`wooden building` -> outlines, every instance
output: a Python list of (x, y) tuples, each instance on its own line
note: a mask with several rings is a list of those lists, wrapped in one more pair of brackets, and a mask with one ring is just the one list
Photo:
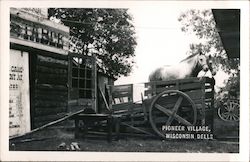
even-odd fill
[[(48, 20), (47, 13), (47, 9), (33, 8), (10, 8), (10, 77), (9, 92), (10, 90), (9, 109), (9, 135), (14, 136), (28, 132), (33, 129), (60, 118), (68, 114), (88, 107), (92, 108), (96, 112), (100, 111), (97, 107), (98, 83), (101, 90), (105, 92), (105, 84), (114, 84), (114, 79), (96, 71), (95, 58), (91, 56), (86, 56), (69, 53), (69, 27)], [(99, 76), (100, 80), (96, 77)]]
[(216, 27), (220, 36), (223, 46), (226, 51), (227, 55), (229, 59), (234, 58), (240, 58), (240, 9), (213, 9), (212, 12), (215, 19), (216, 25)]
[(46, 9), (28, 8), (11, 8), (10, 11), (10, 88), (9, 86), (10, 94), (9, 106), (10, 122), (10, 136), (27, 132), (34, 128), (41, 126), (45, 123), (60, 117), (64, 115), (67, 111), (68, 87), (67, 89), (68, 77), (68, 57), (69, 35), (69, 28), (60, 24), (53, 23), (47, 19)]

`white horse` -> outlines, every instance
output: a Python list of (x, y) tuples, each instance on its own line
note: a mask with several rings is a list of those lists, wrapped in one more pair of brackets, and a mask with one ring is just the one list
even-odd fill
[(176, 79), (182, 79), (190, 77), (197, 77), (197, 76), (201, 70), (205, 71), (206, 73), (209, 69), (211, 71), (212, 75), (215, 75), (215, 71), (213, 71), (212, 66), (211, 56), (209, 55), (208, 59), (204, 54), (200, 53), (196, 53), (189, 56), (178, 64), (170, 66), (168, 65), (161, 67), (158, 68), (151, 73), (149, 77), (149, 81), (164, 81)]

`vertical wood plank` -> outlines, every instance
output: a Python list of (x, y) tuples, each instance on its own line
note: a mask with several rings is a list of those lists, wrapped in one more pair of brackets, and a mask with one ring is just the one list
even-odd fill
[(30, 64), (29, 68), (30, 78), (29, 76), (30, 80), (29, 79), (30, 83), (30, 107), (31, 119), (30, 117), (31, 123), (31, 129), (34, 129), (35, 128), (35, 124), (34, 120), (35, 116), (35, 101), (36, 87), (35, 89), (36, 85), (36, 71), (37, 65), (36, 67), (37, 60), (37, 56), (38, 55), (29, 53), (29, 66)]
[(108, 142), (111, 142), (112, 138), (112, 128), (113, 124), (112, 117), (110, 116), (108, 116), (107, 121), (107, 138)]
[(68, 101), (70, 101), (70, 87), (72, 87), (72, 78), (71, 80), (72, 76), (71, 78), (72, 74), (72, 70), (71, 72), (72, 66), (72, 58), (69, 54), (68, 57), (68, 71), (67, 75), (68, 77), (68, 81), (67, 85), (68, 91), (67, 90), (68, 94), (67, 97), (68, 95), (67, 107), (67, 112), (68, 112), (72, 111), (70, 109), (69, 102)]
[(112, 94), (113, 91), (112, 86), (108, 86), (108, 92), (109, 96), (108, 94), (109, 98), (109, 106), (112, 114), (113, 110), (112, 104), (113, 105), (112, 101), (113, 103)]
[(116, 136), (116, 140), (119, 140), (120, 136), (120, 127), (121, 121), (120, 117), (116, 117), (114, 118), (115, 130)]
[(210, 111), (212, 111), (211, 115), (212, 113), (212, 117), (210, 118), (212, 118), (211, 129), (212, 133), (214, 133), (214, 118), (216, 114), (214, 114), (218, 111), (215, 111), (214, 102), (214, 87), (215, 81), (213, 77), (212, 78), (212, 83), (210, 84), (212, 89), (211, 105), (210, 109), (213, 109)]
[(205, 92), (206, 94), (205, 89), (205, 81), (206, 83), (205, 78), (203, 78), (200, 80), (202, 87), (202, 94), (201, 98), (202, 102), (202, 110), (201, 114), (202, 118), (201, 119), (201, 124), (204, 125), (205, 125), (206, 121), (205, 122), (206, 118), (205, 120), (206, 115), (205, 108), (206, 104), (205, 106)]
[(79, 138), (79, 132), (80, 134), (79, 129), (79, 120), (77, 119), (75, 119), (75, 137), (76, 139)]
[(94, 88), (93, 104), (95, 112), (99, 111), (97, 109), (97, 102), (96, 104), (97, 100), (96, 101), (97, 97), (97, 76), (96, 61), (96, 55), (94, 54), (92, 58), (94, 59), (92, 59), (93, 69), (93, 73), (94, 75), (92, 79), (94, 80), (92, 81), (94, 86), (93, 88)]

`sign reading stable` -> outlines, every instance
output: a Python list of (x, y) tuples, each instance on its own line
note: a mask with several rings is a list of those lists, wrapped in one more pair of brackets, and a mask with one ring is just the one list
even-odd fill
[(17, 38), (22, 39), (41, 44), (47, 45), (66, 50), (68, 49), (68, 42), (66, 34), (65, 35), (61, 32), (56, 31), (51, 28), (29, 21), (22, 19), (18, 17), (13, 16), (11, 17), (10, 28), (10, 32), (11, 36)]

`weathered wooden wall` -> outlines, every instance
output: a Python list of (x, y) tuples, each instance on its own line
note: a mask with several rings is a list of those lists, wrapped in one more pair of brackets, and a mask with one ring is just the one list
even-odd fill
[(35, 128), (52, 121), (62, 117), (67, 113), (68, 89), (67, 85), (68, 81), (68, 57), (66, 56), (52, 55), (48, 56), (39, 54), (32, 58), (35, 63), (33, 66), (34, 69), (31, 69), (34, 81), (34, 88), (32, 100), (32, 118), (33, 128)]
[(108, 85), (114, 85), (114, 78), (110, 77), (109, 76), (104, 74), (100, 72), (98, 72), (97, 75), (97, 83), (98, 87), (97, 98), (98, 98), (97, 105), (98, 109), (97, 112), (100, 113), (106, 113), (108, 110), (105, 104), (105, 102), (101, 93), (103, 93), (104, 96), (107, 102), (108, 103), (109, 103), (108, 88), (107, 90)]
[(37, 15), (36, 13), (46, 9), (39, 10), (15, 8), (10, 8), (10, 49), (20, 50), (28, 53), (29, 61), (29, 78), (30, 104), (31, 128), (33, 129), (62, 117), (68, 112), (68, 66), (69, 32), (69, 27), (50, 21), (46, 16), (46, 14), (41, 14)]

